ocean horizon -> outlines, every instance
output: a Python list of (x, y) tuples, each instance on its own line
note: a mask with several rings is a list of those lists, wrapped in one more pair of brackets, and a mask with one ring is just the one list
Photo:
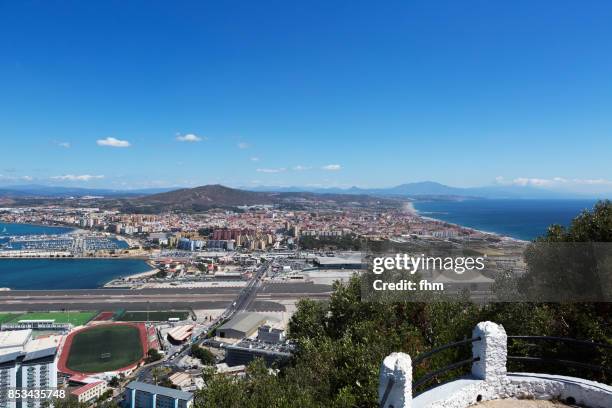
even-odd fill
[(420, 215), (463, 226), (514, 238), (529, 241), (546, 234), (548, 227), (553, 224), (568, 226), (575, 217), (585, 210), (592, 209), (597, 200), (589, 199), (472, 199), (474, 200), (451, 201), (417, 201), (413, 203), (414, 208)]

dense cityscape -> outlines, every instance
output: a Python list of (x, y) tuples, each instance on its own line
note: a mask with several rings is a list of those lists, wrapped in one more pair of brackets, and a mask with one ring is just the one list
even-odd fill
[(612, 52), (612, 1), (320, 1), (28, 1), (0, 1), (0, 408), (612, 408)]
[[(109, 279), (101, 289), (81, 290), (25, 291), (6, 288), (2, 295), (2, 348), (20, 348), (13, 365), (14, 374), (32, 350), (47, 349), (43, 362), (35, 370), (43, 370), (47, 377), (39, 375), (35, 387), (57, 387), (82, 403), (99, 403), (106, 400), (127, 404), (141, 393), (172, 401), (180, 406), (190, 406), (194, 391), (204, 386), (201, 369), (210, 365), (219, 373), (241, 377), (250, 361), (261, 357), (270, 368), (291, 358), (295, 346), (286, 338), (287, 325), (300, 299), (327, 299), (335, 281), (347, 282), (352, 276), (361, 274), (366, 266), (367, 243), (416, 244), (425, 248), (440, 242), (476, 245), (515, 273), (521, 272), (520, 252), (525, 242), (424, 217), (417, 213), (409, 200), (403, 200), (395, 206), (321, 206), (287, 209), (279, 205), (246, 205), (200, 212), (174, 212), (155, 214), (136, 214), (94, 207), (42, 206), (0, 208), (1, 241), (0, 257), (7, 259), (55, 259), (59, 262), (95, 259), (116, 259), (118, 269), (122, 259), (136, 259), (148, 263), (148, 269), (144, 272)], [(59, 233), (27, 235), (12, 234), (15, 225), (66, 228)], [(121, 343), (134, 335), (133, 354), (125, 356), (113, 348), (114, 330), (123, 335)], [(483, 275), (464, 283), (476, 293), (487, 292), (493, 280)], [(80, 340), (96, 344), (95, 352), (81, 351)], [(105, 346), (100, 345), (97, 333), (105, 338)], [(62, 298), (61, 308), (53, 302)]]

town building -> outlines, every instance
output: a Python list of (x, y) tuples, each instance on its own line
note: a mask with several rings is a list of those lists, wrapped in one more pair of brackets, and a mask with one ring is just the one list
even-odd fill
[(71, 395), (75, 396), (80, 403), (84, 403), (95, 400), (101, 396), (106, 392), (107, 388), (105, 381), (98, 380), (98, 381), (89, 382), (77, 388), (73, 389), (70, 393)]
[(124, 406), (127, 408), (190, 408), (193, 404), (193, 394), (189, 392), (178, 390), (172, 388), (164, 387), (136, 381), (132, 381), (126, 387), (124, 398)]
[(6, 331), (0, 332), (0, 407), (13, 408), (27, 407), (32, 408), (38, 408), (42, 406), (44, 400), (26, 399), (16, 400), (9, 397), (9, 389), (31, 390), (57, 388), (57, 364), (56, 360), (57, 348), (57, 338), (49, 337), (37, 340), (32, 338), (32, 329), (22, 330)]

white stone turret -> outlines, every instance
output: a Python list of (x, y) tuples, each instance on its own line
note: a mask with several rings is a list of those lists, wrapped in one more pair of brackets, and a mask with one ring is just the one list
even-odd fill
[(507, 372), (506, 368), (507, 356), (507, 336), (504, 328), (500, 325), (489, 321), (478, 323), (473, 332), (472, 338), (480, 337), (481, 340), (473, 343), (472, 348), (472, 353), (474, 358), (478, 357), (479, 361), (473, 363), (472, 368), (472, 374), (475, 378), (487, 381), (500, 381), (505, 379)]
[(406, 408), (410, 407), (412, 398), (412, 364), (410, 356), (404, 353), (399, 352), (395, 352), (386, 357), (381, 365), (379, 387), (379, 404), (381, 408)]

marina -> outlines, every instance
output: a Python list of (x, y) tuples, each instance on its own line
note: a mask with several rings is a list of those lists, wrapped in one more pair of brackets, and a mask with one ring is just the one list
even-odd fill
[[(39, 233), (35, 228), (29, 231), (33, 233), (23, 233), (23, 231), (16, 235), (9, 235), (9, 231), (5, 225), (0, 234), (0, 257), (44, 257), (43, 253), (52, 256), (73, 256), (77, 257), (99, 251), (104, 251), (112, 254), (114, 251), (127, 248), (127, 243), (107, 234), (103, 234), (92, 232), (77, 231), (66, 228), (67, 232), (57, 233)], [(48, 227), (40, 226), (43, 230)]]

